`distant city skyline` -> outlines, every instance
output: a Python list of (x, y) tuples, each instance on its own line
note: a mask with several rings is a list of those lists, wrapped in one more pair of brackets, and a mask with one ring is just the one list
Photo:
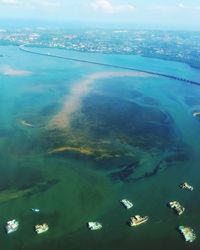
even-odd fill
[(200, 29), (199, 25), (200, 23), (200, 1), (198, 4), (196, 0), (181, 0), (183, 1), (171, 0), (166, 1), (160, 0), (152, 0), (148, 1), (144, 0), (72, 0), (74, 1), (58, 0), (55, 1), (51, 0), (0, 0), (0, 18), (9, 20), (10, 19), (36, 20), (45, 21), (51, 21), (76, 23), (81, 22), (86, 25), (97, 25), (101, 27), (106, 27), (106, 25), (116, 26), (118, 25), (126, 27), (147, 27), (156, 28), (163, 27), (177, 29), (175, 28), (186, 29)]

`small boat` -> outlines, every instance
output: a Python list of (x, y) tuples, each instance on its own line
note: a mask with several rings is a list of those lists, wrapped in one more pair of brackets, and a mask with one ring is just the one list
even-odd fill
[(102, 224), (98, 222), (88, 222), (87, 224), (89, 229), (92, 230), (100, 230), (102, 228)]
[(128, 209), (131, 209), (129, 208), (133, 207), (133, 205), (130, 201), (126, 199), (122, 199), (120, 202)]
[(21, 125), (28, 127), (33, 127), (33, 124), (29, 123), (28, 122), (24, 120), (20, 120)]
[(180, 188), (188, 190), (193, 191), (194, 187), (193, 189), (193, 186), (192, 186), (186, 182), (185, 182), (181, 184), (180, 183)]
[(200, 116), (200, 112), (193, 112), (192, 116), (193, 115), (195, 117)]
[(181, 232), (185, 239), (185, 241), (187, 241), (191, 243), (196, 239), (196, 236), (193, 229), (189, 227), (179, 226), (178, 228), (180, 232)]
[(180, 215), (185, 211), (185, 208), (183, 206), (182, 207), (178, 201), (173, 201), (168, 203), (171, 209), (172, 207), (176, 212), (179, 216)]
[(31, 212), (32, 211), (36, 213), (40, 212), (40, 209), (36, 208), (31, 208)]
[(14, 219), (15, 220), (8, 221), (5, 227), (7, 234), (9, 234), (18, 230), (19, 224), (19, 222)]
[(42, 223), (44, 224), (38, 224), (35, 226), (35, 230), (37, 234), (40, 234), (45, 232), (48, 231), (49, 227), (46, 223)]
[(130, 226), (137, 226), (142, 224), (148, 221), (149, 217), (148, 216), (142, 217), (140, 215), (136, 215), (132, 217), (131, 216), (129, 223)]

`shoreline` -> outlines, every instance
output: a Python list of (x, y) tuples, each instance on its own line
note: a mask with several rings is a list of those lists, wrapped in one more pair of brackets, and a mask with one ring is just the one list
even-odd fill
[[(85, 53), (91, 54), (108, 55), (117, 55), (132, 56), (136, 56), (146, 58), (152, 59), (156, 59), (171, 62), (176, 62), (181, 63), (187, 65), (192, 68), (198, 70), (200, 70), (200, 67), (196, 67), (192, 65), (192, 62), (187, 62), (179, 60), (176, 60), (172, 58), (171, 59), (158, 56), (149, 56), (144, 54), (142, 55), (135, 54), (119, 53), (106, 53), (100, 52), (102, 53), (96, 52), (84, 51), (80, 51), (71, 49), (61, 48), (52, 48), (57, 50), (66, 51), (75, 52), (84, 54)], [(42, 47), (37, 46), (31, 47), (31, 46), (27, 48), (48, 49), (52, 49), (51, 47), (47, 47), (41, 46)], [(13, 45), (11, 46), (15, 46), (19, 47), (24, 46), (24, 44), (20, 44), (22, 45)], [(4, 46), (5, 45), (0, 45), (0, 46)]]

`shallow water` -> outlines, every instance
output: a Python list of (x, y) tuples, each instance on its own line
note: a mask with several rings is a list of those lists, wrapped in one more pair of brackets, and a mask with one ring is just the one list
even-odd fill
[[(3, 56), (0, 62), (0, 148), (0, 228), (0, 243), (6, 250), (19, 249), (95, 249), (134, 249), (141, 250), (149, 248), (168, 250), (169, 249), (187, 249), (189, 244), (186, 244), (176, 229), (178, 225), (187, 225), (193, 227), (197, 235), (197, 240), (190, 245), (190, 249), (198, 249), (200, 232), (199, 225), (200, 220), (199, 209), (200, 205), (199, 166), (199, 146), (200, 124), (199, 119), (192, 116), (192, 111), (199, 111), (200, 87), (165, 78), (148, 76), (144, 77), (125, 75), (121, 76), (116, 73), (115, 77), (105, 77), (93, 80), (89, 88), (80, 96), (76, 84), (92, 75), (114, 71), (103, 67), (30, 54), (21, 51), (16, 47), (0, 47), (0, 52)], [(90, 59), (108, 63), (119, 63), (125, 66), (137, 66), (142, 69), (177, 74), (193, 80), (198, 80), (199, 71), (183, 64), (139, 57), (88, 54), (51, 50), (52, 53)], [(52, 120), (63, 108), (72, 93), (77, 99), (78, 105), (70, 115), (70, 127), (61, 129), (52, 126)], [(130, 228), (127, 224), (129, 217), (134, 214), (149, 215), (149, 223), (138, 228)], [(179, 200), (187, 210), (183, 215), (177, 216), (166, 205), (169, 200)], [(3, 229), (6, 221), (14, 218), (20, 221), (20, 229), (11, 235), (6, 235)], [(103, 222), (103, 230), (96, 232), (89, 232), (85, 223), (90, 220), (97, 220)], [(34, 233), (33, 226), (46, 221), (50, 227), (47, 233), (39, 236)], [(123, 208), (118, 201), (123, 198), (127, 198), (134, 202), (134, 207), (128, 211)], [(182, 181), (187, 181), (195, 187), (193, 192), (182, 191), (177, 187)], [(41, 208), (41, 213), (33, 214), (30, 210), (31, 206)], [(50, 150), (62, 148), (68, 149), (50, 155)], [(6, 74), (5, 68), (9, 66), (13, 73)]]

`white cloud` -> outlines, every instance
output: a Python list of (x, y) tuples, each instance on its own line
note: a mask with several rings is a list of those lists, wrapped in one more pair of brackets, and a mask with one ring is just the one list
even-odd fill
[(36, 4), (41, 5), (45, 7), (55, 8), (54, 7), (56, 8), (61, 6), (61, 3), (60, 2), (52, 1), (36, 1)]
[(28, 1), (24, 0), (0, 0), (0, 4), (9, 5), (17, 6), (27, 8), (27, 7), (32, 8), (50, 8), (56, 8), (61, 6), (60, 2), (59, 1), (47, 0), (32, 0)]
[(173, 12), (171, 11), (175, 12), (183, 10), (192, 11), (196, 11), (200, 10), (200, 5), (185, 5), (184, 3), (180, 2), (180, 3), (173, 5), (175, 4), (169, 5), (156, 5), (152, 6), (152, 8), (150, 9), (163, 12)]
[(200, 10), (200, 5), (186, 5), (181, 2), (178, 4), (178, 6), (180, 9), (191, 10), (198, 10), (196, 11)]
[(183, 3), (179, 3), (178, 6), (180, 8), (185, 8), (184, 4)]
[(153, 10), (160, 11), (164, 11), (165, 12), (166, 11), (170, 11), (174, 9), (174, 7), (173, 6), (163, 5), (156, 5), (150, 8)]
[(92, 8), (97, 11), (102, 11), (108, 13), (112, 13), (127, 12), (131, 12), (135, 10), (135, 7), (133, 5), (127, 4), (112, 4), (110, 1), (106, 0), (97, 0), (93, 3), (91, 3)]
[(15, 5), (19, 3), (18, 0), (0, 0), (0, 4), (6, 4)]

